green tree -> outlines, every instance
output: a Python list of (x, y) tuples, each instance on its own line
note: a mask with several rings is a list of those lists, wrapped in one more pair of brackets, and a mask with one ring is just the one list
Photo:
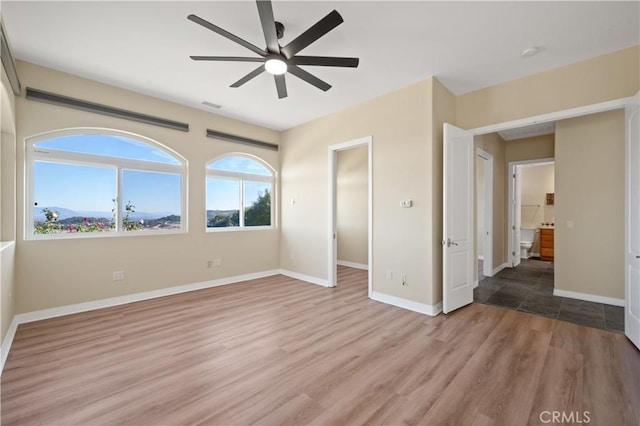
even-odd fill
[(239, 212), (235, 211), (231, 214), (219, 214), (209, 219), (207, 226), (210, 227), (230, 227), (239, 226)]
[(59, 213), (48, 208), (44, 208), (42, 211), (45, 217), (45, 222), (38, 222), (34, 224), (34, 234), (47, 234), (60, 232), (62, 228), (60, 224), (56, 223), (58, 221)]
[(249, 207), (245, 208), (244, 217), (244, 222), (245, 226), (271, 226), (271, 196), (269, 190), (265, 188), (265, 191), (258, 194), (258, 199)]
[(129, 216), (131, 213), (135, 213), (135, 206), (129, 201), (125, 206), (125, 213), (122, 219), (122, 223), (124, 231), (130, 231), (141, 230), (143, 227), (144, 220), (137, 221), (131, 220)]

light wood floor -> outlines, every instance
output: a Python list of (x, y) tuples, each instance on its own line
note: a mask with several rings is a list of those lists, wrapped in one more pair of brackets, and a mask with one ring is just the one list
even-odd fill
[(562, 411), (585, 423), (585, 410), (592, 425), (637, 425), (640, 421), (640, 354), (623, 335), (475, 303), (452, 314), (432, 318), (367, 299), (366, 272), (340, 267), (338, 289), (328, 289), (279, 276), (27, 324), (19, 326), (1, 381), (1, 425), (87, 425), (262, 424), (266, 425), (445, 424), (540, 424), (540, 412)]

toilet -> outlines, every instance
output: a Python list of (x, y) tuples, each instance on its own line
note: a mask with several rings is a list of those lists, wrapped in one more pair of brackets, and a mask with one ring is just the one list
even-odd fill
[(529, 259), (529, 251), (533, 244), (535, 235), (535, 228), (531, 228), (521, 227), (520, 232), (521, 239), (520, 246), (520, 255), (521, 259)]

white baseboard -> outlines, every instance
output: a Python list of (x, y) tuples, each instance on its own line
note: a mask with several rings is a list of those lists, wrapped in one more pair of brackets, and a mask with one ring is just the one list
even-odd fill
[(0, 365), (0, 374), (1, 374), (18, 326), (22, 324), (67, 315), (136, 302), (151, 299), (235, 283), (255, 279), (267, 277), (280, 274), (281, 270), (272, 270), (246, 274), (179, 286), (169, 287), (151, 291), (131, 294), (70, 305), (36, 311), (19, 314), (15, 315), (8, 331), (2, 343)]
[(556, 289), (554, 288), (553, 295), (563, 297), (581, 300), (600, 303), (617, 306), (625, 307), (625, 300), (621, 299), (590, 294)]
[(495, 275), (501, 271), (509, 266), (508, 263), (504, 263), (498, 266), (499, 267), (494, 268), (492, 272), (492, 276)]
[(343, 266), (360, 269), (364, 270), (368, 270), (368, 265), (364, 264), (346, 261), (341, 260), (337, 260), (337, 265)]
[(442, 312), (442, 302), (440, 302), (435, 305), (430, 305), (417, 302), (373, 291), (371, 294), (370, 298), (377, 301), (413, 311), (431, 316), (435, 316)]
[(115, 297), (59, 307), (25, 313), (16, 315), (19, 324), (25, 323), (93, 310), (135, 302), (204, 289), (255, 279), (276, 275), (279, 273), (279, 269), (247, 274), (190, 284), (164, 288), (161, 289)]
[(299, 273), (283, 269), (280, 269), (279, 273), (286, 276), (303, 281), (315, 284), (326, 287), (330, 287), (328, 280)]
[(15, 315), (12, 321), (2, 342), (0, 353), (0, 375), (1, 375), (13, 341), (17, 330), (18, 324)]

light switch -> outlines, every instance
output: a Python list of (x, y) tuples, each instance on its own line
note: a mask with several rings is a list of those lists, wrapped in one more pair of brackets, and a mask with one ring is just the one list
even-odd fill
[(574, 225), (573, 221), (571, 220), (567, 220), (566, 223), (566, 227), (569, 229), (573, 229)]
[(404, 208), (408, 208), (412, 207), (412, 200), (402, 200), (401, 202), (401, 206)]

